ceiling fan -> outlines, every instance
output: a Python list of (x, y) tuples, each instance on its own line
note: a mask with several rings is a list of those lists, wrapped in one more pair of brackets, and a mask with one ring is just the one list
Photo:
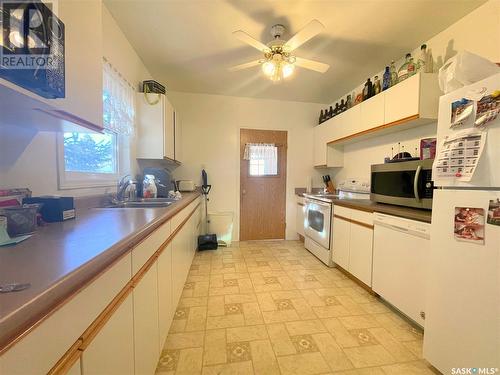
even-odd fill
[(261, 51), (265, 55), (261, 59), (234, 66), (228, 69), (233, 72), (249, 68), (260, 65), (265, 75), (275, 82), (278, 82), (292, 75), (296, 66), (322, 73), (326, 72), (331, 67), (327, 64), (295, 56), (294, 51), (303, 44), (321, 32), (325, 27), (317, 20), (312, 20), (302, 29), (287, 41), (281, 39), (286, 30), (285, 26), (278, 24), (271, 27), (271, 34), (274, 38), (267, 45), (255, 39), (245, 32), (241, 30), (233, 32), (233, 35), (240, 40)]

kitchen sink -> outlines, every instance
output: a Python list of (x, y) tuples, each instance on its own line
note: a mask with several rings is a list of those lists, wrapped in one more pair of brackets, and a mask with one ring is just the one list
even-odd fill
[(170, 205), (176, 201), (170, 198), (143, 198), (136, 200), (132, 201), (128, 201), (113, 203), (109, 205), (100, 208), (157, 208), (166, 207)]

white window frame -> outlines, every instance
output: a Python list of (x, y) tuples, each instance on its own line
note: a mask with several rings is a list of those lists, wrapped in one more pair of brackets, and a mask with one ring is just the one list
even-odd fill
[(124, 175), (126, 170), (130, 168), (130, 161), (128, 159), (130, 155), (130, 141), (128, 136), (116, 135), (115, 149), (117, 166), (116, 173), (104, 173), (78, 172), (66, 171), (65, 167), (64, 150), (64, 132), (57, 133), (57, 152), (58, 174), (58, 186), (59, 190), (97, 187), (115, 187), (120, 176)]

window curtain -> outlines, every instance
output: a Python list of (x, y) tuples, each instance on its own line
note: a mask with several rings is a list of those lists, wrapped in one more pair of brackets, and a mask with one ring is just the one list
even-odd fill
[(121, 135), (133, 135), (135, 128), (135, 91), (132, 85), (106, 60), (103, 60), (103, 116), (104, 128), (114, 133)]
[(256, 144), (250, 143), (245, 145), (244, 156), (244, 160), (264, 160), (264, 175), (273, 175), (277, 174), (277, 162), (278, 156), (277, 147), (273, 144)]

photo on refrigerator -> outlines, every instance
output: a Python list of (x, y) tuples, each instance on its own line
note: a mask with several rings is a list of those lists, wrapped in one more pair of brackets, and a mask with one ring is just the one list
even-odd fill
[(484, 209), (480, 208), (462, 207), (455, 207), (454, 231), (455, 237), (458, 241), (463, 241), (484, 244)]

